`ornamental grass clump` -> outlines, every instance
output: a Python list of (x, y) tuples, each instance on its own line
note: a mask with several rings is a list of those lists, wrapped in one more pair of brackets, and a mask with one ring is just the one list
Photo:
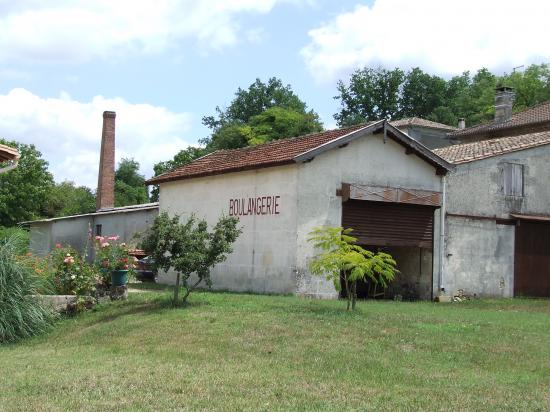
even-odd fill
[(17, 252), (21, 250), (24, 239), (15, 235), (0, 241), (0, 342), (12, 342), (41, 333), (49, 329), (56, 318), (52, 308), (47, 305), (37, 297), (38, 291), (44, 288), (44, 279), (37, 275), (30, 265), (26, 265), (22, 259), (17, 257)]

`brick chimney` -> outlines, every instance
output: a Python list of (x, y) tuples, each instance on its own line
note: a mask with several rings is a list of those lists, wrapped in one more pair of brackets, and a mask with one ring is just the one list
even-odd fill
[(495, 123), (500, 123), (511, 119), (512, 115), (512, 111), (513, 103), (515, 99), (515, 93), (513, 88), (505, 86), (500, 86), (496, 88), (495, 99)]
[(115, 121), (116, 113), (111, 111), (105, 111), (103, 114), (103, 123), (102, 138), (97, 192), (96, 199), (96, 209), (99, 210), (113, 208), (114, 204), (115, 166)]

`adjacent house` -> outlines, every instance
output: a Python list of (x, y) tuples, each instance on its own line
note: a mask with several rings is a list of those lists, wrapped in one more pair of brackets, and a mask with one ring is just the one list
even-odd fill
[(502, 87), (497, 89), (495, 101), (495, 118), (492, 122), (452, 132), (453, 137), (466, 143), (433, 150), (436, 154), (453, 164), (455, 168), (446, 178), (446, 224), (444, 229), (446, 241), (442, 285), (448, 292), (453, 293), (462, 290), (467, 294), (508, 297), (515, 296), (550, 296), (550, 191), (547, 186), (550, 179), (550, 101), (512, 115), (513, 92), (510, 88)]

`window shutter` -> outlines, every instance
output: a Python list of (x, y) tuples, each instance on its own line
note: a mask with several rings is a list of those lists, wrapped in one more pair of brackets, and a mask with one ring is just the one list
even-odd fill
[(503, 187), (504, 195), (508, 196), (521, 197), (523, 196), (523, 165), (519, 164), (507, 163), (503, 165)]

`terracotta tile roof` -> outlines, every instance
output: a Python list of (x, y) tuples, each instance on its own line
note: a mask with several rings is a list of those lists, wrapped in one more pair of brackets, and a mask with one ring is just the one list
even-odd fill
[(230, 150), (219, 150), (173, 170), (149, 179), (145, 184), (156, 184), (168, 181), (247, 170), (293, 163), (295, 157), (328, 142), (368, 126), (368, 123), (344, 128), (315, 133), (293, 138), (283, 139), (256, 146)]
[(15, 148), (7, 146), (0, 144), (0, 162), (8, 161), (13, 160), (19, 159), (19, 154), (17, 150)]
[(535, 147), (550, 144), (550, 131), (539, 132), (479, 141), (471, 143), (459, 144), (433, 150), (434, 153), (451, 163), (456, 164), (461, 164), (513, 152)]
[(425, 119), (415, 117), (407, 118), (392, 121), (389, 123), (395, 127), (400, 128), (410, 126), (414, 126), (430, 128), (435, 129), (441, 129), (453, 131), (458, 129), (455, 127), (435, 122)]
[(462, 137), (478, 135), (482, 135), (493, 132), (508, 129), (525, 127), (548, 122), (550, 123), (550, 101), (548, 101), (537, 105), (512, 115), (511, 119), (500, 123), (491, 122), (474, 126), (453, 132), (449, 133), (450, 136), (457, 137)]

